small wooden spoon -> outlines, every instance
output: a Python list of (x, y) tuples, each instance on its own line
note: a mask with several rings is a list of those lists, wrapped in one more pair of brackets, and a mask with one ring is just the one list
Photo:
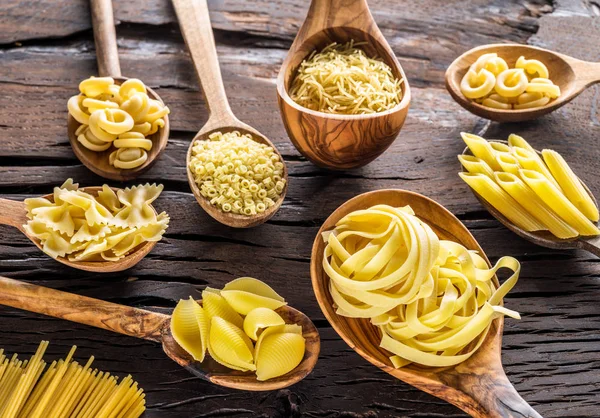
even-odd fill
[[(75, 154), (82, 163), (93, 172), (102, 177), (118, 181), (125, 181), (133, 179), (149, 169), (154, 163), (160, 154), (166, 147), (169, 135), (169, 116), (164, 116), (165, 126), (149, 137), (153, 143), (152, 149), (148, 152), (148, 158), (141, 166), (131, 169), (119, 169), (109, 164), (109, 155), (115, 150), (113, 146), (106, 151), (100, 152), (92, 151), (83, 146), (77, 139), (75, 132), (80, 125), (69, 113), (68, 118), (68, 134), (70, 143)], [(113, 78), (116, 84), (121, 84), (128, 79), (121, 76), (113, 14), (112, 4), (111, 0), (90, 0), (99, 76), (109, 76)], [(165, 104), (155, 91), (147, 87), (148, 96)]]
[[(551, 112), (571, 101), (587, 88), (593, 84), (600, 82), (600, 63), (587, 62), (562, 54), (536, 47), (518, 44), (492, 44), (477, 47), (466, 52), (453, 61), (446, 71), (445, 80), (447, 89), (454, 99), (458, 103), (464, 108), (478, 116), (500, 122), (518, 122), (534, 119)], [(544, 106), (529, 109), (513, 110), (496, 109), (484, 106), (467, 99), (460, 90), (461, 81), (471, 65), (482, 55), (487, 53), (496, 53), (507, 62), (509, 68), (513, 68), (518, 58), (523, 55), (526, 59), (536, 59), (541, 61), (547, 66), (551, 80), (560, 87), (561, 95)]]
[[(82, 261), (73, 262), (64, 257), (58, 257), (55, 260), (70, 267), (91, 272), (103, 273), (123, 271), (132, 267), (141, 261), (155, 246), (157, 242), (144, 242), (139, 246), (123, 258), (117, 261), (100, 261), (96, 262)], [(18, 229), (25, 235), (42, 251), (42, 246), (39, 239), (28, 234), (24, 228), (24, 226), (28, 221), (26, 208), (24, 202), (0, 198), (0, 224), (12, 226)], [(92, 195), (96, 195), (103, 188), (99, 187), (88, 187), (79, 189)], [(53, 194), (41, 196), (53, 202), (55, 198)], [(112, 188), (115, 192), (119, 189)]]
[[(403, 125), (408, 111), (411, 95), (409, 84), (401, 66), (370, 13), (366, 0), (312, 0), (308, 14), (283, 63), (277, 79), (277, 88), (279, 105), (285, 127), (290, 138), (298, 151), (315, 164), (322, 167), (339, 170), (361, 167), (372, 161), (384, 152), (394, 141)], [(380, 58), (391, 67), (395, 77), (402, 80), (403, 97), (400, 103), (392, 109), (381, 113), (358, 115), (342, 115), (319, 112), (302, 107), (292, 100), (288, 93), (301, 62), (313, 51), (322, 49), (333, 42), (345, 43), (351, 40), (367, 43), (360, 47), (370, 56)]]
[[(510, 230), (525, 239), (535, 244), (545, 247), (555, 249), (582, 249), (600, 257), (600, 236), (585, 237), (581, 236), (570, 239), (562, 239), (558, 238), (548, 231), (541, 231), (529, 232), (522, 229), (515, 225), (501, 213), (497, 210), (477, 193), (471, 189), (474, 195), (487, 210), (491, 214), (500, 222)], [(581, 183), (596, 205), (598, 206), (597, 202), (591, 191), (584, 182), (580, 178)], [(472, 155), (468, 147), (463, 152), (464, 155)], [(507, 144), (507, 141), (492, 141)]]
[(312, 371), (317, 361), (320, 350), (320, 340), (319, 333), (310, 319), (303, 313), (288, 306), (281, 307), (277, 311), (287, 323), (301, 325), (306, 344), (305, 354), (301, 363), (293, 370), (285, 375), (262, 382), (257, 380), (255, 374), (228, 369), (209, 358), (201, 363), (196, 361), (175, 342), (170, 329), (171, 316), (73, 294), (18, 281), (0, 276), (0, 304), (99, 328), (129, 336), (161, 343), (164, 351), (170, 358), (196, 376), (221, 386), (250, 391), (266, 391), (284, 388), (300, 381)]
[[(203, 90), (206, 102), (209, 108), (210, 115), (207, 122), (193, 139), (188, 150), (186, 161), (188, 180), (191, 189), (197, 201), (204, 210), (212, 217), (223, 224), (233, 227), (242, 228), (252, 227), (263, 223), (272, 217), (280, 207), (285, 197), (287, 190), (288, 171), (284, 159), (271, 141), (255, 129), (237, 119), (230, 108), (225, 91), (221, 74), (206, 0), (173, 0), (178, 20)], [(250, 134), (254, 140), (272, 147), (284, 165), (284, 173), (283, 178), (287, 181), (284, 189), (275, 204), (262, 213), (250, 216), (229, 213), (225, 213), (210, 203), (210, 200), (201, 195), (200, 190), (189, 168), (195, 141), (208, 139), (210, 134), (219, 131), (224, 133), (238, 130), (241, 134)]]
[(430, 368), (412, 365), (397, 369), (392, 366), (388, 358), (390, 354), (379, 346), (381, 337), (377, 328), (366, 319), (347, 318), (336, 314), (329, 290), (329, 279), (322, 266), (325, 245), (321, 236), (322, 232), (332, 230), (340, 219), (352, 211), (368, 208), (377, 204), (385, 204), (397, 207), (410, 205), (418, 217), (427, 223), (440, 238), (457, 242), (469, 249), (475, 250), (489, 262), (480, 246), (464, 225), (445, 208), (431, 199), (413, 192), (391, 189), (364, 193), (346, 202), (330, 215), (318, 232), (313, 245), (311, 260), (311, 275), (313, 287), (318, 303), (329, 322), (346, 343), (364, 358), (384, 371), (407, 383), (457, 406), (474, 417), (491, 417), (500, 418), (529, 417), (542, 418), (519, 395), (504, 373), (501, 361), (501, 341), (504, 321), (502, 317), (494, 320), (482, 345), (472, 357), (457, 366), (448, 368)]

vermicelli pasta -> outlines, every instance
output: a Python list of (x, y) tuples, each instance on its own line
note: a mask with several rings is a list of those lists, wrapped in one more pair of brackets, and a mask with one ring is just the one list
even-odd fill
[(47, 369), (43, 357), (48, 345), (48, 341), (42, 341), (37, 350), (30, 360), (20, 361), (15, 353), (9, 360), (0, 349), (0, 418), (103, 418), (116, 417), (137, 418), (145, 411), (145, 395), (130, 375), (118, 382), (118, 378), (91, 368), (94, 358), (90, 358), (83, 366), (72, 360), (76, 347), (74, 345), (66, 358), (53, 362)]

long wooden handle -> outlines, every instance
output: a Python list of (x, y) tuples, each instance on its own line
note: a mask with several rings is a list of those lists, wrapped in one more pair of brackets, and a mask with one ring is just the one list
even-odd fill
[(103, 301), (18, 281), (0, 276), (0, 304), (100, 328), (133, 337), (160, 342), (162, 330), (166, 322), (171, 317), (167, 315)]
[(214, 37), (212, 31), (208, 7), (206, 0), (172, 0), (183, 36), (187, 45), (201, 85), (212, 119), (226, 121), (234, 119), (226, 95), (220, 70)]
[(600, 235), (595, 237), (584, 237), (579, 239), (578, 244), (579, 242), (579, 247), (599, 257), (600, 257)]
[(90, 0), (90, 4), (92, 17), (92, 22), (95, 44), (97, 59), (98, 71), (100, 76), (121, 77), (121, 73), (118, 52), (112, 4), (112, 0)]
[(366, 0), (312, 0), (305, 22), (301, 30), (302, 34), (302, 39), (306, 39), (316, 33), (326, 28), (345, 27), (351, 27), (363, 30), (367, 29), (369, 25), (375, 24)]
[(17, 201), (5, 199), (0, 198), (0, 224), (12, 226), (17, 228), (23, 231), (23, 225), (27, 223), (26, 210), (24, 203), (21, 201)]

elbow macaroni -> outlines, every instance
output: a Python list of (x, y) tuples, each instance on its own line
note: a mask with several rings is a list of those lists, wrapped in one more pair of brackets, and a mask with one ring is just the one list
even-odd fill
[(113, 79), (109, 77), (91, 77), (79, 83), (80, 94), (72, 97), (68, 100), (67, 107), (70, 115), (81, 124), (75, 133), (77, 140), (86, 148), (95, 152), (103, 152), (113, 148), (108, 157), (109, 163), (117, 168), (124, 169), (132, 169), (140, 166), (148, 160), (148, 153), (152, 148), (152, 140), (148, 138), (166, 125), (164, 117), (170, 113), (169, 108), (159, 101), (152, 99), (148, 96), (146, 87), (143, 82), (137, 79), (129, 79), (119, 86), (115, 84)]
[(514, 68), (509, 69), (507, 62), (495, 53), (489, 53), (481, 56), (473, 63), (461, 81), (460, 86), (461, 91), (465, 97), (487, 107), (503, 110), (520, 110), (544, 106), (561, 95), (560, 88), (549, 79), (549, 72), (547, 68), (541, 61), (533, 59), (526, 59), (522, 55), (516, 62)]

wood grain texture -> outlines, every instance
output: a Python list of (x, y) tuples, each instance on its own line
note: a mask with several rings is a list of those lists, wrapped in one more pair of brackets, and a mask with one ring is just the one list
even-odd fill
[[(510, 132), (521, 134), (537, 148), (551, 147), (565, 156), (596, 196), (600, 196), (600, 168), (598, 86), (593, 86), (560, 110), (530, 123), (487, 124), (456, 104), (444, 87), (444, 71), (457, 56), (478, 45), (503, 42), (528, 43), (588, 61), (598, 60), (598, 44), (580, 40), (600, 37), (600, 22), (590, 1), (488, 0), (441, 2), (430, 0), (368, 0), (375, 19), (402, 65), (412, 89), (411, 108), (399, 139), (374, 162), (358, 170), (332, 173), (315, 167), (298, 153), (285, 132), (278, 109), (275, 79), (288, 48), (308, 11), (309, 3), (289, 0), (208, 1), (225, 87), (235, 114), (271, 139), (286, 160), (290, 181), (286, 200), (273, 219), (253, 229), (224, 228), (197, 205), (186, 180), (185, 158), (189, 143), (209, 115), (169, 0), (135, 1), (114, 3), (121, 64), (124, 74), (139, 74), (171, 106), (171, 135), (167, 149), (150, 171), (118, 187), (149, 181), (163, 182), (167, 188), (156, 202), (157, 210), (169, 212), (172, 220), (166, 236), (137, 266), (123, 273), (95, 274), (65, 268), (43, 254), (13, 227), (0, 227), (0, 274), (108, 301), (168, 313), (180, 297), (198, 296), (206, 285), (217, 287), (245, 274), (265, 280), (316, 323), (323, 342), (320, 357), (312, 375), (288, 389), (265, 394), (245, 393), (213, 385), (193, 376), (165, 356), (157, 344), (8, 308), (0, 308), (0, 345), (8, 351), (33, 354), (41, 339), (50, 339), (49, 356), (62, 357), (72, 344), (78, 344), (79, 361), (95, 354), (97, 367), (125, 377), (130, 372), (148, 392), (148, 418), (210, 417), (320, 417), (385, 418), (462, 417), (466, 415), (453, 406), (404, 383), (373, 366), (349, 348), (326, 321), (315, 300), (309, 280), (310, 247), (321, 223), (343, 202), (363, 192), (385, 188), (401, 188), (419, 192), (443, 204), (464, 222), (492, 261), (504, 255), (516, 256), (523, 264), (522, 278), (505, 300), (507, 306), (522, 313), (521, 321), (506, 321), (502, 346), (504, 369), (519, 392), (544, 418), (597, 417), (600, 403), (598, 332), (600, 328), (598, 260), (582, 250), (549, 250), (522, 240), (490, 216), (456, 175), (460, 168), (455, 156), (465, 149), (458, 133), (487, 131), (486, 138), (506, 138)], [(73, 156), (65, 131), (66, 103), (77, 83), (97, 72), (87, 0), (41, 0), (33, 7), (30, 2), (0, 2), (0, 81), (4, 90), (0, 98), (0, 197), (20, 200), (49, 192), (70, 175), (87, 187), (103, 182)]]
[[(409, 83), (399, 62), (374, 20), (365, 0), (313, 0), (306, 18), (283, 63), (277, 79), (278, 101), (283, 121), (289, 137), (300, 153), (316, 165), (326, 168), (340, 170), (356, 168), (368, 164), (388, 149), (399, 133), (405, 121), (411, 98)], [(340, 115), (314, 111), (303, 107), (294, 102), (288, 93), (301, 63), (314, 51), (318, 51), (335, 41), (342, 44), (352, 40), (366, 43), (362, 48), (368, 56), (380, 58), (391, 67), (394, 77), (402, 81), (402, 100), (397, 106), (384, 112), (364, 115)]]

